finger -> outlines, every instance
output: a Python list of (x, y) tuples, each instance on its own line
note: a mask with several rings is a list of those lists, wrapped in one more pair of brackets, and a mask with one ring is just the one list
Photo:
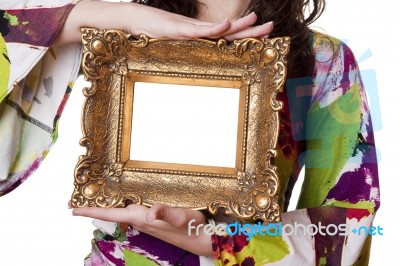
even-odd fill
[(230, 21), (230, 25), (229, 29), (221, 34), (212, 36), (208, 36), (208, 37), (216, 39), (217, 38), (221, 38), (221, 37), (233, 34), (237, 32), (239, 32), (246, 29), (250, 27), (255, 23), (257, 19), (257, 15), (253, 12), (246, 16), (236, 20)]
[(178, 20), (182, 22), (187, 23), (198, 25), (204, 25), (209, 26), (217, 24), (217, 23), (210, 22), (206, 21), (199, 20), (194, 18), (183, 16), (180, 15), (180, 16), (176, 18)]
[(206, 22), (202, 22), (194, 19), (183, 17), (182, 19), (183, 25), (182, 23), (176, 31), (181, 31), (179, 39), (188, 39), (205, 37), (212, 38), (219, 38), (225, 36), (229, 36), (236, 33), (247, 29), (255, 23), (257, 19), (257, 15), (253, 12), (239, 19), (231, 21), (227, 20), (217, 24), (213, 24)]
[(73, 215), (77, 216), (90, 217), (95, 219), (99, 219), (105, 221), (134, 224), (142, 224), (144, 219), (143, 218), (147, 214), (148, 208), (144, 206), (132, 204), (125, 208), (106, 208), (90, 207), (78, 208), (73, 210)]
[(169, 206), (159, 203), (157, 203), (151, 207), (147, 214), (146, 219), (147, 221), (152, 222), (156, 220), (161, 220), (170, 224), (176, 228), (187, 227), (187, 225), (192, 219), (194, 225), (205, 222), (205, 217), (201, 212), (187, 209), (179, 208), (173, 208)]
[(218, 36), (223, 36), (226, 31), (230, 28), (230, 23), (227, 19), (217, 24), (207, 25), (201, 25), (188, 23), (184, 23), (180, 25), (176, 28), (176, 31), (179, 32), (180, 39), (189, 39), (205, 37)]
[(148, 6), (140, 6), (153, 11), (151, 12), (159, 15), (157, 16), (164, 17), (169, 17), (172, 19), (174, 19), (181, 22), (194, 24), (203, 25), (213, 25), (217, 23), (206, 22), (208, 21), (203, 21), (193, 18), (178, 14), (174, 13), (171, 13), (167, 11), (152, 7)]
[(234, 33), (241, 31), (250, 27), (255, 23), (257, 19), (257, 15), (253, 12), (246, 16), (233, 21), (231, 21), (231, 26), (227, 32), (226, 31), (225, 35), (235, 34)]
[(271, 33), (273, 29), (273, 22), (269, 22), (262, 25), (257, 26), (248, 28), (238, 32), (224, 36), (225, 40), (231, 41), (236, 39), (247, 38), (252, 38), (263, 37)]

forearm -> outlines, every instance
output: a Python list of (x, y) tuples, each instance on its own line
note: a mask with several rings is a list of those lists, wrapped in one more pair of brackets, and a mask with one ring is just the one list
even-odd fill
[(61, 32), (55, 41), (54, 45), (59, 46), (71, 43), (76, 43), (81, 41), (81, 33), (80, 31), (81, 27), (93, 27), (101, 29), (116, 29), (124, 31), (127, 31), (128, 27), (128, 20), (131, 19), (134, 14), (135, 9), (140, 8), (140, 5), (131, 3), (127, 3), (117, 2), (119, 3), (86, 0), (84, 0), (77, 3), (70, 13)]

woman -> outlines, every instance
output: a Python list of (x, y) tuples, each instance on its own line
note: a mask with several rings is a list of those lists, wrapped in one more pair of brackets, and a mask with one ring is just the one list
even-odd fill
[[(364, 225), (369, 226), (379, 205), (379, 195), (376, 162), (371, 124), (365, 96), (355, 60), (348, 47), (336, 39), (309, 31), (307, 27), (323, 10), (324, 2), (315, 0), (309, 17), (304, 20), (303, 9), (308, 2), (300, 0), (292, 1), (205, 0), (198, 3), (194, 1), (147, 1), (146, 4), (194, 17), (188, 18), (137, 4), (123, 3), (114, 4), (94, 1), (81, 1), (74, 7), (65, 4), (63, 15), (55, 16), (61, 21), (66, 18), (63, 29), (59, 35), (55, 29), (52, 36), (58, 36), (55, 45), (78, 42), (80, 38), (79, 26), (120, 29), (136, 34), (144, 33), (152, 37), (166, 37), (180, 39), (202, 37), (234, 39), (245, 37), (279, 36), (290, 35), (292, 42), (288, 65), (288, 79), (286, 89), (279, 97), (285, 107), (281, 115), (281, 131), (278, 147), (278, 157), (276, 161), (282, 186), (281, 197), (282, 208), (286, 211), (292, 189), (299, 173), (305, 163), (306, 175), (297, 210), (283, 214), (283, 223), (298, 223), (306, 226), (319, 225), (325, 230), (328, 225), (339, 227), (343, 223), (351, 229)], [(322, 230), (317, 235), (287, 235), (274, 237), (256, 236), (248, 241), (242, 236), (188, 236), (187, 223), (194, 218), (198, 224), (206, 222), (203, 213), (157, 204), (149, 209), (143, 206), (131, 205), (124, 209), (106, 209), (86, 208), (73, 210), (75, 215), (82, 215), (110, 221), (131, 224), (135, 229), (100, 222), (91, 258), (86, 261), (88, 265), (120, 265), (134, 263), (141, 266), (145, 263), (196, 265), (206, 262), (213, 253), (215, 262), (222, 265), (260, 265), (270, 263), (277, 265), (316, 265), (367, 264), (370, 239), (365, 235), (331, 235)], [(26, 140), (32, 135), (22, 135), (18, 154), (15, 150), (15, 142), (10, 141), (10, 133), (4, 138), (10, 150), (4, 156), (9, 162), (2, 175), (1, 190), (7, 192), (23, 181), (41, 160), (22, 164)], [(2, 126), (9, 121), (6, 110), (20, 110), (27, 97), (18, 105), (18, 95), (25, 95), (31, 86), (20, 86), (23, 93), (17, 93), (18, 86), (8, 89), (6, 103), (1, 98), (3, 110), (0, 122)], [(29, 128), (36, 120), (21, 119), (15, 114), (11, 119), (22, 120), (21, 125), (10, 132)], [(58, 120), (61, 108), (55, 108), (54, 125)], [(60, 56), (65, 50), (55, 48), (53, 53)], [(32, 106), (40, 100), (32, 96), (29, 102)], [(48, 135), (55, 136), (55, 130), (49, 126)], [(121, 19), (114, 20), (115, 13), (121, 14)], [(49, 39), (43, 46), (50, 46), (53, 39)], [(60, 107), (64, 103), (65, 97), (60, 97)], [(47, 90), (45, 84), (37, 90)], [(6, 45), (10, 38), (6, 34), (5, 39)], [(271, 25), (269, 21), (274, 21), (274, 32)], [(10, 76), (14, 77), (11, 64)], [(53, 138), (44, 143), (53, 143)]]

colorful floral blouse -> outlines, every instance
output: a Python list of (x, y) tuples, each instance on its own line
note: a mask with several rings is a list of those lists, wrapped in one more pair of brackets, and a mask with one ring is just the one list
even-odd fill
[[(199, 257), (123, 225), (97, 221), (92, 253), (85, 261), (85, 265), (310, 265), (367, 265), (371, 236), (378, 233), (370, 228), (380, 200), (376, 154), (374, 146), (373, 131), (365, 93), (356, 61), (349, 48), (337, 39), (318, 33), (312, 33), (311, 38), (315, 55), (315, 76), (288, 80), (284, 92), (278, 96), (284, 104), (284, 109), (281, 113), (281, 124), (276, 163), (281, 181), (280, 201), (284, 211), (281, 228), (305, 228), (309, 232), (299, 231), (295, 234), (286, 230), (281, 234), (254, 235), (251, 239), (245, 235), (212, 235), (214, 258)], [(0, 3), (0, 167), (0, 196), (12, 191), (28, 177), (40, 164), (57, 138), (57, 124), (77, 74), (79, 66), (80, 46), (76, 45), (60, 48), (49, 48), (60, 30), (73, 5), (73, 0), (7, 0)], [(305, 171), (305, 178), (296, 210), (287, 212), (292, 190), (303, 167)]]
[(72, 0), (7, 0), (0, 2), (0, 51), (0, 141), (1, 145), (0, 156), (0, 196), (10, 192), (23, 182), (40, 164), (57, 138), (57, 127), (59, 119), (79, 69), (79, 62), (81, 47), (77, 45), (59, 48), (49, 48), (60, 30), (72, 7)]

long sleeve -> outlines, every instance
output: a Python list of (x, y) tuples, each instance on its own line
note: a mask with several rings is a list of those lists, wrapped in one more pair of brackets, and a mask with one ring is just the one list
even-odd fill
[(76, 0), (8, 0), (0, 2), (0, 48), (1, 52), (0, 61), (0, 172), (0, 196), (12, 191), (28, 177), (40, 164), (57, 138), (57, 124), (78, 72), (80, 59), (80, 45), (72, 45), (60, 48), (50, 48), (57, 35), (60, 31)]
[[(291, 153), (287, 148), (291, 145), (282, 144), (278, 153), (287, 159), (277, 159), (277, 162), (286, 161), (286, 168), (280, 170), (284, 180), (282, 201), (286, 207), (292, 188), (303, 164), (305, 168), (305, 178), (302, 188), (297, 210), (283, 213), (282, 218), (281, 231), (269, 233), (265, 235), (258, 234), (249, 239), (246, 235), (224, 236), (213, 235), (213, 251), (216, 265), (364, 265), (368, 263), (369, 248), (371, 236), (383, 233), (379, 227), (371, 227), (374, 215), (379, 206), (379, 191), (377, 163), (371, 119), (368, 109), (367, 99), (356, 62), (352, 53), (348, 47), (336, 39), (315, 33), (313, 39), (316, 60), (314, 77), (288, 81), (287, 86), (290, 111), (291, 123), (286, 129), (291, 137), (286, 142), (296, 143), (295, 147), (300, 147), (298, 153)], [(280, 134), (285, 136), (286, 131)]]

